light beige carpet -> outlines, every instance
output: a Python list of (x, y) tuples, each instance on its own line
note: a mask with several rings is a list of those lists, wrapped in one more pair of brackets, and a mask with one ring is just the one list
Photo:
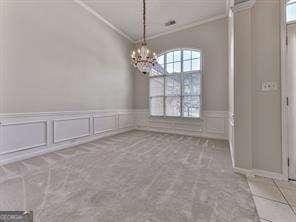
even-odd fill
[(139, 131), (133, 131), (126, 133), (102, 139), (86, 144), (15, 163), (6, 165), (0, 168), (0, 210), (9, 210), (34, 209), (34, 221), (43, 222), (202, 222), (248, 222), (259, 221), (248, 185), (245, 177), (233, 173), (228, 145), (226, 141)]

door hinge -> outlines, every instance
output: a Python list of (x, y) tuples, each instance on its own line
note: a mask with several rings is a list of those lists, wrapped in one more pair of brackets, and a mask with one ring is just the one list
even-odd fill
[(286, 105), (289, 106), (289, 97), (286, 97)]
[(290, 165), (290, 158), (287, 158), (287, 162), (289, 168)]
[(289, 40), (287, 35), (286, 38), (286, 45), (288, 45), (288, 40)]

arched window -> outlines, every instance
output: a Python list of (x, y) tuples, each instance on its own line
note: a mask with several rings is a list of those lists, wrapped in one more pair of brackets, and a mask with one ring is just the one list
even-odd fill
[(200, 118), (201, 108), (201, 78), (202, 74), (201, 69), (201, 51), (197, 50), (180, 49), (180, 50), (169, 51), (163, 54), (158, 57), (158, 63), (150, 73), (149, 82), (149, 93), (150, 115), (153, 116), (182, 117)]
[(289, 0), (287, 1), (286, 12), (286, 17), (287, 23), (295, 23), (296, 21), (296, 0)]

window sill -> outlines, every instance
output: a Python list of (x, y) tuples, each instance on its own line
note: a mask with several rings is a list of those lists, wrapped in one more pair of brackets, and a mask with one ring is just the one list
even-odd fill
[(292, 25), (296, 23), (296, 20), (290, 20), (292, 21), (287, 21), (286, 24), (288, 25)]

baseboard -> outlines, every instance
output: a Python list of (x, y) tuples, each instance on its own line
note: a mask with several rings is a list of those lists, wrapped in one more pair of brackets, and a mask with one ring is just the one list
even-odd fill
[(284, 174), (272, 172), (267, 171), (263, 170), (254, 169), (252, 170), (253, 174), (253, 175), (258, 176), (259, 176), (275, 179), (279, 180), (283, 180), (287, 181), (288, 179)]
[(211, 139), (216, 139), (227, 140), (227, 139), (224, 135), (214, 134), (201, 133), (192, 131), (188, 131), (186, 132), (179, 130), (172, 130), (168, 128), (156, 128), (144, 126), (136, 126), (135, 130), (146, 131), (155, 132), (164, 133), (181, 135), (188, 136), (199, 137)]
[(229, 140), (228, 139), (229, 144), (231, 159), (231, 160), (233, 168), (235, 168), (234, 155), (234, 148), (232, 142)]
[(237, 167), (233, 167), (233, 171), (236, 173), (237, 173), (247, 176), (254, 176), (253, 171), (249, 169), (246, 169)]
[(253, 176), (259, 176), (274, 179), (280, 180), (284, 180), (286, 181), (289, 179), (284, 175), (279, 173), (271, 172), (263, 170), (253, 169), (245, 169), (237, 167), (233, 167), (234, 172), (237, 173), (242, 174), (248, 177)]

